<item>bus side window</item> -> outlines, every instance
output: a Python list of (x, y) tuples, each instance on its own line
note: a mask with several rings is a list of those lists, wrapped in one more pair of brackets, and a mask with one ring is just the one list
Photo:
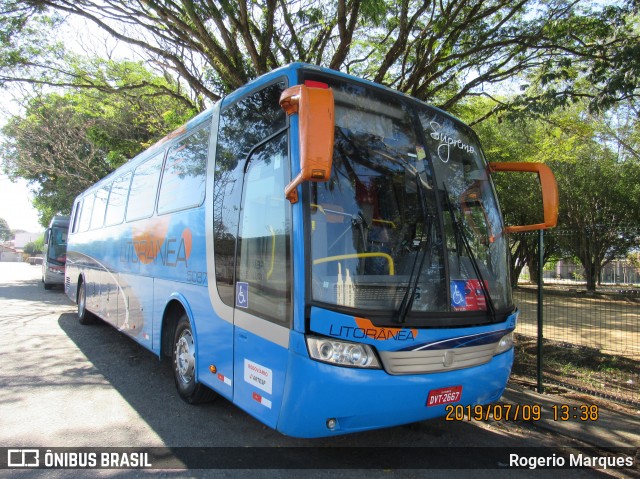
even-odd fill
[(150, 217), (154, 212), (157, 189), (164, 156), (164, 150), (154, 156), (137, 167), (134, 173), (127, 205), (126, 220), (129, 221)]
[(92, 215), (90, 229), (96, 229), (101, 228), (104, 224), (105, 213), (106, 211), (110, 188), (111, 185), (107, 185), (98, 190), (96, 194), (95, 199)]
[(276, 322), (288, 324), (290, 319), (291, 299), (290, 205), (283, 193), (290, 177), (289, 173), (286, 135), (284, 133), (255, 150), (250, 158), (244, 180), (242, 209), (241, 208), (237, 281), (248, 284), (248, 292), (247, 309), (257, 315)]
[(75, 204), (73, 212), (73, 220), (71, 232), (76, 234), (79, 230), (80, 217), (80, 213), (82, 208), (83, 201), (84, 200), (80, 199)]
[(162, 214), (202, 205), (205, 194), (205, 180), (210, 126), (207, 125), (170, 148), (163, 172), (158, 203), (158, 214)]
[(94, 204), (95, 194), (90, 194), (83, 198), (83, 203), (82, 210), (80, 214), (80, 222), (78, 231), (83, 232), (88, 230), (90, 225), (92, 214)]
[(115, 179), (112, 185), (108, 201), (105, 223), (107, 226), (119, 224), (124, 220), (124, 216), (128, 192), (132, 174), (130, 172)]

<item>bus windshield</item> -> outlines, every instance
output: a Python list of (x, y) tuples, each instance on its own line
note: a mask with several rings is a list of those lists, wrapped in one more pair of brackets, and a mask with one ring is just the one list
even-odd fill
[(436, 325), (439, 317), (454, 317), (461, 311), (483, 312), (488, 321), (497, 321), (488, 312), (512, 310), (507, 265), (507, 250), (500, 213), (484, 159), (476, 139), (457, 121), (437, 110), (419, 103), (385, 95), (369, 88), (347, 83), (332, 85), (335, 101), (335, 139), (332, 176), (327, 183), (312, 183), (310, 199), (311, 289), (314, 301), (356, 310), (383, 311), (397, 322), (431, 319)]
[(47, 261), (53, 264), (64, 266), (66, 261), (67, 237), (68, 231), (68, 227), (53, 226), (51, 229), (47, 253)]

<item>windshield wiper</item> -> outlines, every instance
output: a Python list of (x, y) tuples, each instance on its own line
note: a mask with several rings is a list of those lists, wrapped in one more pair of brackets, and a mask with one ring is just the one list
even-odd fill
[(426, 236), (424, 235), (420, 242), (422, 252), (417, 254), (413, 262), (406, 290), (399, 307), (395, 312), (393, 318), (393, 322), (401, 324), (406, 322), (406, 316), (413, 306), (421, 274), (425, 263), (425, 259), (429, 256), (428, 263), (432, 262), (430, 258), (432, 237), (432, 228), (434, 221), (434, 217), (428, 213), (427, 208), (426, 201), (422, 187), (422, 180), (418, 172), (415, 176), (421, 210), (424, 223), (426, 227)]
[[(392, 321), (399, 324), (406, 322), (406, 318), (413, 305), (418, 287), (419, 281), (425, 262), (430, 263), (430, 258), (432, 242), (432, 227), (435, 221), (434, 215), (430, 215), (427, 208), (424, 188), (428, 187), (428, 183), (424, 182), (417, 168), (406, 161), (401, 153), (389, 148), (386, 144), (381, 143), (388, 152), (373, 148), (369, 145), (362, 145), (346, 135), (342, 128), (335, 129), (341, 138), (359, 154), (364, 161), (369, 155), (359, 153), (364, 149), (375, 152), (381, 157), (393, 163), (401, 165), (406, 173), (415, 179), (419, 202), (424, 224), (426, 228), (426, 232), (421, 239), (420, 243), (421, 247), (413, 262), (406, 289), (399, 307), (394, 313)], [(364, 218), (361, 212), (352, 217), (352, 226), (359, 227), (362, 231)], [(374, 169), (374, 165), (367, 165)], [(364, 238), (364, 231), (360, 232)]]
[(459, 251), (459, 244), (461, 242), (470, 259), (473, 271), (480, 284), (480, 287), (484, 297), (493, 322), (496, 320), (496, 314), (493, 302), (475, 256), (467, 238), (460, 225), (455, 214), (454, 208), (451, 203), (449, 194), (447, 188), (443, 184), (444, 202), (450, 215), (456, 242), (456, 250)]

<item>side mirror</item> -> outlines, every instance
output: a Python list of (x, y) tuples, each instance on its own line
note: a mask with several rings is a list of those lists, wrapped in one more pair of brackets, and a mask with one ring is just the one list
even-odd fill
[(542, 192), (544, 219), (543, 223), (519, 226), (513, 226), (505, 227), (505, 232), (509, 233), (529, 231), (544, 229), (555, 227), (557, 223), (559, 199), (557, 184), (554, 176), (549, 167), (541, 163), (515, 162), (496, 163), (489, 163), (490, 172), (530, 172), (538, 174)]
[(298, 199), (297, 187), (304, 181), (310, 181), (321, 182), (328, 181), (331, 173), (333, 153), (335, 120), (334, 113), (334, 100), (332, 90), (328, 88), (320, 88), (303, 85), (296, 85), (285, 90), (280, 96), (280, 105), (288, 115), (298, 113), (299, 123), (300, 172), (285, 188), (285, 196), (292, 203), (296, 203)]
[(48, 227), (45, 231), (44, 236), (44, 244), (47, 245), (49, 244), (49, 237), (51, 233), (51, 229), (49, 228)]

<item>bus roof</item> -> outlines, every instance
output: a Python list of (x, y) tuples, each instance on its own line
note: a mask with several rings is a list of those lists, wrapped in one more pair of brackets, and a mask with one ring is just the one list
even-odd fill
[(51, 220), (48, 228), (64, 226), (62, 227), (68, 227), (70, 222), (70, 216), (56, 215)]
[(410, 102), (418, 103), (434, 110), (469, 129), (466, 124), (450, 114), (411, 96), (377, 83), (335, 70), (320, 66), (299, 62), (294, 62), (271, 71), (252, 80), (220, 100), (210, 107), (198, 114), (186, 123), (159, 140), (149, 148), (141, 152), (114, 171), (86, 189), (78, 196), (83, 196), (99, 188), (113, 177), (122, 173), (124, 168), (134, 169), (137, 165), (156, 153), (160, 148), (165, 146), (174, 140), (195, 129), (213, 115), (214, 108), (223, 107), (227, 104), (235, 101), (263, 86), (268, 84), (279, 78), (287, 77), (290, 82), (298, 81), (298, 72), (302, 70), (318, 73), (365, 85), (369, 87), (384, 91), (390, 95), (399, 96)]

